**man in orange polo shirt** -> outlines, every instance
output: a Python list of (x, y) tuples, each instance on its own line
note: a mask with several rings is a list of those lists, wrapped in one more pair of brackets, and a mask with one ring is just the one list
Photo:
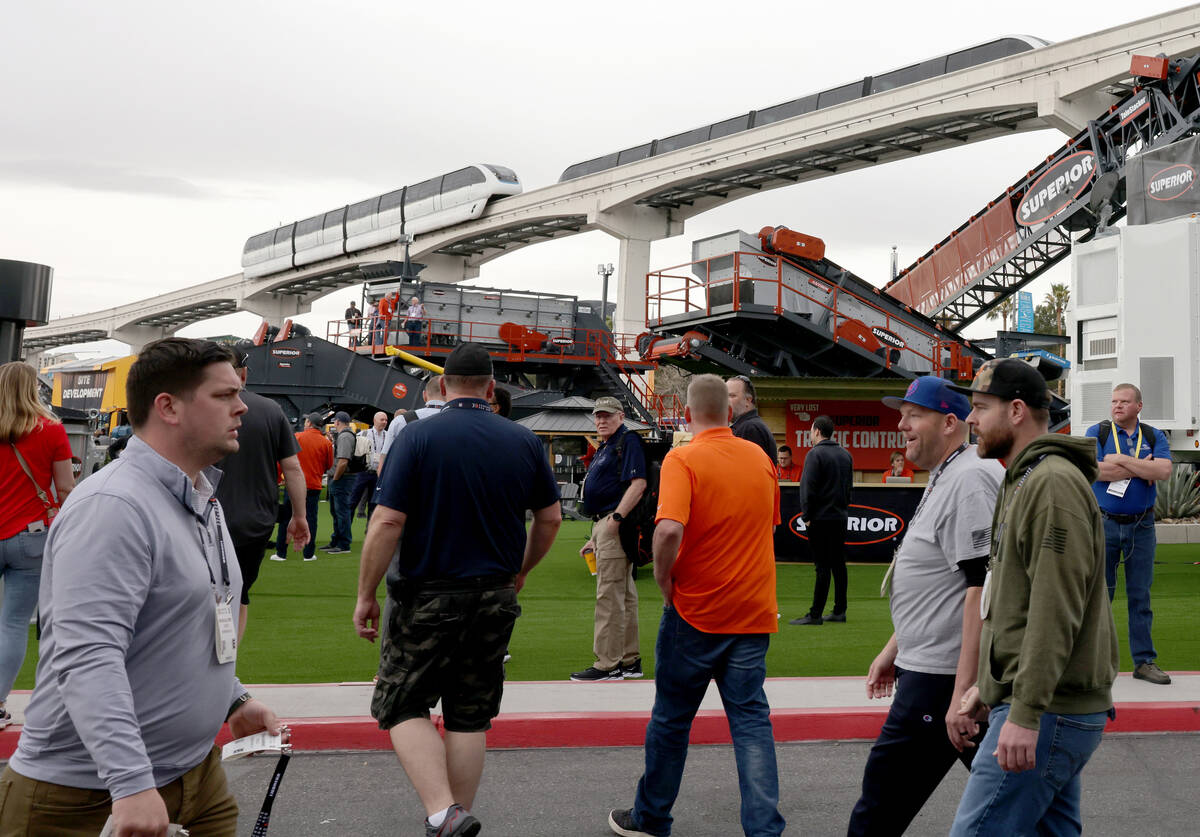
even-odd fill
[(646, 734), (644, 773), (638, 784), (633, 808), (609, 812), (609, 824), (614, 833), (628, 837), (659, 837), (670, 834), (673, 808), (684, 769), (692, 721), (711, 680), (716, 680), (726, 711), (736, 755), (741, 796), (741, 823), (747, 837), (774, 837), (784, 831), (785, 822), (778, 810), (778, 773), (769, 708), (763, 687), (769, 635), (778, 631), (773, 529), (780, 521), (775, 465), (757, 444), (735, 437), (729, 427), (731, 408), (724, 383), (716, 375), (698, 375), (689, 384), (685, 416), (695, 436), (689, 445), (671, 451), (662, 464), (654, 548), (654, 575), (666, 601), (656, 648), (655, 702)]
[[(306, 489), (306, 515), (310, 536), (303, 549), (303, 555), (305, 562), (315, 560), (315, 550), (319, 501), (322, 487), (322, 476), (333, 466), (333, 446), (322, 432), (322, 416), (316, 412), (305, 417), (305, 430), (295, 434), (300, 450), (297, 457), (305, 477)], [(286, 560), (286, 554), (277, 544), (277, 550), (270, 560)]]

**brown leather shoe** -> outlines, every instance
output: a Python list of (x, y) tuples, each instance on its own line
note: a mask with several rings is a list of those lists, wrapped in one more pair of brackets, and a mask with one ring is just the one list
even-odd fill
[(1133, 673), (1133, 677), (1157, 685), (1168, 685), (1172, 682), (1170, 676), (1163, 671), (1153, 662), (1145, 662), (1136, 667)]

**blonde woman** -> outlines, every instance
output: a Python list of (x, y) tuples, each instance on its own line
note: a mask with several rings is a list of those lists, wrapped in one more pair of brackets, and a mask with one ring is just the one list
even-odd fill
[(0, 604), (0, 729), (12, 722), (4, 705), (25, 657), (30, 619), (38, 600), (42, 555), (47, 531), (63, 499), (74, 486), (70, 448), (64, 427), (38, 399), (36, 371), (26, 363), (13, 362), (0, 365), (0, 576), (4, 580), (3, 600)]

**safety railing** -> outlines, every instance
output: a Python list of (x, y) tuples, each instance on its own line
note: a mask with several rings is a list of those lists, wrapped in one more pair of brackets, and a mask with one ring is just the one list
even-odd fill
[(606, 330), (563, 327), (533, 330), (510, 323), (490, 323), (431, 318), (421, 322), (420, 328), (404, 329), (399, 318), (389, 320), (365, 318), (357, 324), (344, 320), (328, 321), (326, 339), (361, 354), (374, 356), (386, 354), (387, 347), (392, 346), (432, 360), (448, 355), (463, 341), (483, 344), (495, 358), (510, 362), (571, 363), (586, 362), (609, 365), (616, 370), (627, 387), (660, 422), (677, 423), (682, 420), (683, 406), (677, 397), (659, 395), (651, 390), (644, 376), (658, 364), (642, 360), (636, 346), (636, 335), (611, 333)]
[[(894, 313), (866, 296), (836, 285), (832, 281), (780, 256), (740, 250), (647, 273), (646, 320), (648, 328), (660, 327), (673, 318), (691, 315), (710, 316), (715, 312), (741, 311), (744, 305), (753, 304), (757, 311), (769, 305), (777, 316), (786, 312), (785, 299), (790, 303), (802, 300), (828, 321), (830, 339), (835, 343), (847, 339), (838, 328), (851, 320), (860, 322), (864, 307), (871, 314), (867, 327), (876, 326), (892, 333), (899, 327), (928, 339), (929, 353), (911, 345), (906, 339), (902, 348), (883, 343), (882, 361), (887, 369), (896, 366), (906, 354), (913, 360), (906, 368), (929, 369), (935, 376), (951, 370), (958, 377), (971, 377), (971, 359), (960, 340), (936, 326), (931, 330), (912, 320), (897, 317)], [(793, 275), (819, 289), (824, 299), (788, 280), (784, 265)], [(845, 311), (851, 299), (857, 309), (852, 316)]]

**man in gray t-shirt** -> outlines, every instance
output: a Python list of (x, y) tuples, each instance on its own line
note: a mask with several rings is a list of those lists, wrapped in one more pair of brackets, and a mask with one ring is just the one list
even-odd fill
[(996, 460), (981, 460), (969, 442), (965, 419), (972, 407), (964, 396), (950, 389), (946, 380), (926, 375), (913, 381), (904, 397), (884, 397), (883, 403), (900, 411), (898, 428), (906, 437), (906, 458), (929, 473), (929, 482), (888, 573), (894, 633), (870, 667), (865, 688), (869, 698), (895, 696), (886, 721), (869, 756), (863, 775), (862, 795), (851, 814), (849, 835), (902, 834), (957, 759), (969, 768), (981, 731), (971, 719), (956, 712), (962, 695), (975, 682), (979, 651), (979, 600), (990, 549), (992, 517), (1004, 470)]

